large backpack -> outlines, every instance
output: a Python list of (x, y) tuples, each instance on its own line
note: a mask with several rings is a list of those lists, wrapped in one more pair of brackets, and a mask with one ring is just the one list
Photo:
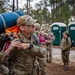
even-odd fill
[[(73, 45), (73, 41), (72, 38), (70, 38), (71, 40), (71, 47), (70, 45), (71, 49)], [(66, 41), (68, 45), (68, 38), (66, 38)]]
[(37, 46), (40, 46), (40, 43), (38, 38), (36, 34), (34, 32), (33, 36), (35, 40)]
[(46, 40), (43, 34), (41, 32), (39, 35), (39, 42), (42, 43), (46, 43)]
[(73, 47), (73, 42), (72, 38), (70, 38), (71, 40), (71, 46), (69, 47)]

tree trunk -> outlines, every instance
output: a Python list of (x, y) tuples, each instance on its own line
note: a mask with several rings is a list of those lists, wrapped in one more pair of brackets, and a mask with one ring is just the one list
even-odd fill
[(52, 16), (52, 22), (54, 22), (54, 2), (53, 0), (53, 5)]
[(14, 12), (15, 2), (15, 0), (13, 0), (12, 12)]
[(28, 0), (27, 0), (27, 13), (28, 15), (28, 10), (29, 6), (28, 5), (29, 5)]
[(17, 9), (18, 11), (18, 0), (16, 1)]

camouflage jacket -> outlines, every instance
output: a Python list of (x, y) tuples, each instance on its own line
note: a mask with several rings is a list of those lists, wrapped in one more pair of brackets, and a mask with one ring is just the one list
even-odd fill
[(13, 68), (13, 72), (16, 74), (23, 75), (23, 74), (32, 72), (33, 68), (33, 64), (34, 62), (35, 56), (40, 56), (38, 57), (44, 58), (45, 50), (42, 49), (44, 48), (36, 46), (37, 43), (36, 42), (33, 36), (32, 35), (31, 40), (24, 38), (22, 40), (22, 36), (25, 37), (22, 35), (20, 35), (19, 38), (20, 41), (24, 43), (25, 42), (29, 42), (33, 44), (33, 48), (30, 50), (22, 50), (24, 49), (20, 50), (17, 50), (17, 48), (14, 48), (10, 54), (8, 58), (5, 53), (6, 52), (0, 52), (0, 62), (3, 63), (7, 61), (7, 60), (11, 58), (11, 63)]
[[(66, 42), (66, 39), (64, 38), (63, 37), (60, 45), (60, 47), (62, 50), (66, 50), (70, 49), (71, 44), (71, 40), (68, 36), (67, 40), (68, 39)], [(68, 44), (67, 42), (68, 41)]]

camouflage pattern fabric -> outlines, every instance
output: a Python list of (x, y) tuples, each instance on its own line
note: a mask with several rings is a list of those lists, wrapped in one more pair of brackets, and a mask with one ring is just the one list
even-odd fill
[(67, 51), (61, 51), (62, 56), (62, 60), (64, 64), (64, 65), (68, 65), (69, 61), (69, 58), (70, 50), (65, 50)]
[(7, 75), (8, 75), (9, 71), (8, 67), (4, 66), (6, 65), (0, 64), (0, 72), (1, 74), (0, 75), (2, 74)]
[[(47, 50), (45, 53), (45, 58), (43, 58), (37, 57), (37, 60), (39, 64), (39, 68), (40, 70), (38, 75), (46, 75), (46, 58)], [(45, 43), (41, 43), (41, 47), (45, 47), (45, 48), (42, 48), (46, 50), (46, 45), (46, 41)], [(35, 31), (35, 33), (38, 37), (39, 38), (40, 31), (39, 33), (39, 31)], [(44, 37), (48, 37), (49, 36), (45, 35), (41, 32), (44, 36)]]
[(46, 31), (46, 35), (50, 38), (47, 38), (46, 44), (47, 48), (47, 62), (49, 62), (50, 63), (52, 59), (52, 45), (55, 39), (55, 37), (52, 32), (48, 31), (47, 33)]
[(64, 64), (64, 65), (68, 65), (69, 61), (70, 48), (71, 44), (71, 40), (68, 36), (68, 44), (65, 38), (62, 38), (61, 44), (60, 47), (62, 51), (61, 50), (62, 60)]
[(47, 45), (47, 53), (46, 58), (47, 56), (47, 62), (49, 62), (50, 63), (52, 59), (52, 47), (51, 46), (53, 45), (49, 44), (51, 45)]
[[(5, 62), (11, 57), (12, 58), (11, 62), (12, 66), (13, 75), (25, 75), (29, 74), (34, 75), (33, 71), (34, 73), (33, 68), (33, 64), (35, 56), (37, 56), (43, 58), (44, 58), (45, 49), (44, 51), (42, 48), (35, 45), (32, 46), (34, 47), (30, 50), (26, 50), (20, 49), (22, 50), (17, 50), (17, 48), (14, 48), (11, 53), (10, 56), (5, 56), (7, 55), (3, 52), (0, 52), (0, 63), (4, 63)], [(34, 37), (31, 37), (31, 40), (25, 38), (21, 33), (21, 32), (18, 34), (20, 41), (24, 43), (24, 42), (28, 43), (26, 42), (31, 43), (35, 42), (36, 41), (32, 38)]]

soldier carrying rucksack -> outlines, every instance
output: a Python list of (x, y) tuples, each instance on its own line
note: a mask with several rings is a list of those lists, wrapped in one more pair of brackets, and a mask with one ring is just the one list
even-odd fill
[(61, 50), (62, 60), (64, 64), (64, 70), (67, 70), (67, 68), (69, 64), (69, 58), (71, 45), (71, 40), (69, 36), (71, 35), (67, 32), (69, 31), (65, 31), (63, 34), (63, 36), (60, 46)]

